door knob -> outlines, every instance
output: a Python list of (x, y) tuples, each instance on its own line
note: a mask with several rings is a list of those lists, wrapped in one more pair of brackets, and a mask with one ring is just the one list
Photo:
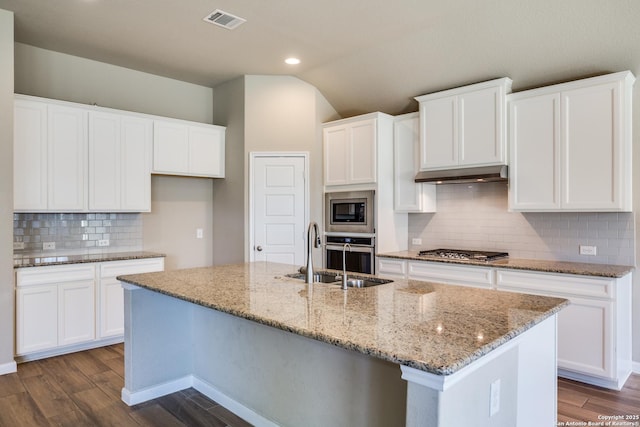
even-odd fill
[(256, 249), (258, 251), (262, 251), (263, 250), (262, 246), (257, 246)]

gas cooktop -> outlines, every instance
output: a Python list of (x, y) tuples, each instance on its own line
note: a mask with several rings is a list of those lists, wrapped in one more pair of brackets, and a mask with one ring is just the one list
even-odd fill
[(444, 259), (460, 260), (483, 261), (487, 262), (508, 257), (508, 253), (504, 252), (481, 251), (450, 249), (437, 249), (433, 250), (427, 250), (419, 251), (417, 255), (425, 257)]

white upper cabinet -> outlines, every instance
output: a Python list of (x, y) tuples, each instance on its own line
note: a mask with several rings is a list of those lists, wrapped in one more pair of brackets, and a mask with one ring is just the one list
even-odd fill
[(190, 172), (196, 175), (223, 178), (225, 175), (225, 129), (217, 126), (189, 126), (189, 158)]
[[(163, 118), (142, 114), (23, 95), (14, 95), (14, 212), (149, 212), (151, 208), (151, 183), (152, 159), (156, 161), (154, 172), (179, 175), (214, 177), (224, 177), (225, 127)], [(154, 122), (156, 127), (154, 158)]]
[(64, 212), (83, 211), (87, 209), (87, 181), (86, 177), (87, 169), (87, 113), (86, 109), (57, 105), (48, 105), (47, 133), (48, 181), (48, 210), (56, 212)]
[(323, 133), (324, 147), (324, 182), (325, 186), (360, 184), (375, 184), (377, 179), (377, 119), (370, 115), (366, 115), (360, 118), (342, 120), (324, 125)]
[(634, 77), (630, 72), (622, 72), (513, 94), (510, 98), (510, 209), (517, 211), (630, 211), (632, 207), (631, 180), (631, 100)]
[(508, 77), (421, 96), (414, 98), (419, 102), (421, 146), (420, 155), (420, 170), (435, 170), (452, 168), (506, 164), (507, 159), (506, 148), (506, 96), (511, 90), (511, 81)]
[(162, 174), (223, 178), (225, 173), (225, 128), (219, 126), (190, 124), (186, 122), (169, 120), (154, 120), (153, 157), (153, 173)]
[(146, 212), (150, 211), (150, 189), (152, 129), (153, 120), (149, 119), (111, 113), (91, 111), (89, 117), (89, 211), (123, 211)]
[(43, 211), (66, 212), (82, 211), (87, 209), (87, 183), (86, 176), (87, 166), (86, 149), (87, 131), (87, 111), (81, 108), (50, 104), (31, 97), (16, 97), (14, 107), (14, 211), (39, 212)]
[(47, 209), (47, 169), (47, 107), (45, 103), (28, 100), (16, 99), (14, 107), (14, 211), (43, 211)]
[(436, 184), (417, 183), (413, 180), (419, 169), (419, 159), (420, 145), (419, 130), (420, 126), (418, 112), (395, 117), (394, 124), (394, 202), (395, 210), (399, 212), (436, 212)]

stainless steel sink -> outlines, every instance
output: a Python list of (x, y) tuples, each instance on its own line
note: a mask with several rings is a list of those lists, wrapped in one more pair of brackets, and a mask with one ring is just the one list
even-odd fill
[[(347, 286), (350, 287), (359, 288), (375, 286), (392, 282), (392, 280), (369, 277), (354, 276), (348, 275)], [(338, 285), (342, 285), (341, 279), (339, 274), (321, 271), (314, 273), (314, 283), (325, 283)], [(301, 273), (287, 274), (286, 277), (302, 280), (304, 281), (306, 278), (305, 274)]]

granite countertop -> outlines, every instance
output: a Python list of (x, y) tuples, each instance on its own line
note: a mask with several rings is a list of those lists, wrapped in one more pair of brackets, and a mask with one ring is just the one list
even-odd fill
[(563, 299), (408, 280), (403, 280), (368, 288), (354, 288), (344, 291), (338, 285), (318, 283), (309, 286), (304, 281), (284, 276), (298, 271), (295, 266), (259, 262), (123, 276), (118, 278), (124, 282), (340, 347), (440, 375), (450, 375), (562, 309), (569, 302)]
[(418, 255), (418, 251), (400, 251), (398, 252), (384, 253), (375, 255), (380, 257), (434, 262), (480, 266), (498, 268), (517, 269), (553, 273), (569, 274), (593, 276), (613, 278), (620, 278), (633, 271), (635, 267), (631, 266), (588, 263), (560, 261), (555, 261), (509, 258), (488, 262), (481, 261), (448, 259), (442, 258), (433, 258)]
[(73, 254), (66, 255), (51, 253), (53, 254), (45, 254), (41, 253), (35, 254), (14, 254), (13, 259), (14, 268), (20, 268), (42, 266), (50, 266), (67, 264), (86, 263), (113, 261), (141, 259), (150, 258), (165, 257), (164, 254), (142, 251), (135, 251), (133, 252), (112, 252)]

